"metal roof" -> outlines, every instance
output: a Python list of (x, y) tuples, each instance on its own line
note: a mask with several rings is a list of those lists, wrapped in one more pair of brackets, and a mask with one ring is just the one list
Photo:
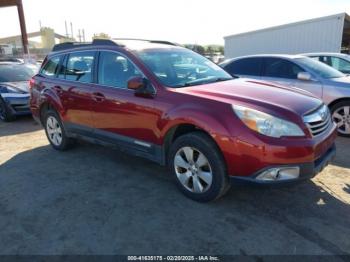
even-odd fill
[(346, 13), (345, 12), (343, 13), (335, 14), (333, 15), (315, 18), (286, 24), (270, 27), (241, 33), (229, 35), (224, 37), (224, 39), (229, 39), (230, 37), (234, 37), (238, 36), (247, 35), (259, 32), (269, 31), (279, 29), (281, 29), (298, 25), (303, 24), (316, 22), (317, 21), (326, 20), (338, 17), (341, 18), (345, 19), (349, 21), (350, 21), (350, 16)]

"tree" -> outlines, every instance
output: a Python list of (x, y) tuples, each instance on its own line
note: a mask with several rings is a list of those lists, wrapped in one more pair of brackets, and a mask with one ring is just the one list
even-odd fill
[(205, 53), (205, 48), (203, 46), (195, 44), (186, 44), (183, 46), (189, 49), (202, 55), (206, 54)]

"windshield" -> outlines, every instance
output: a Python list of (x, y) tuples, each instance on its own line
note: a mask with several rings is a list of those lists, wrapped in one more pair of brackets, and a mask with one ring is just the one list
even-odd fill
[(36, 67), (22, 64), (5, 64), (1, 65), (0, 63), (0, 83), (3, 82), (15, 82), (26, 81), (30, 80), (31, 77), (36, 74), (37, 70), (37, 68)]
[(338, 78), (346, 76), (344, 74), (329, 66), (323, 63), (316, 61), (312, 59), (308, 58), (304, 57), (306, 58), (299, 58), (295, 59), (298, 63), (316, 74), (324, 78)]
[(187, 49), (166, 49), (162, 50), (146, 50), (138, 51), (137, 54), (150, 70), (155, 74), (162, 84), (171, 87), (178, 87), (191, 86), (228, 80), (232, 79), (232, 77), (217, 65), (204, 57)]

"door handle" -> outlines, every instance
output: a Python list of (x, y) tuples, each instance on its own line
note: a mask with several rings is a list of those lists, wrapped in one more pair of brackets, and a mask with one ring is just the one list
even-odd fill
[(97, 102), (101, 102), (105, 100), (105, 96), (101, 93), (100, 92), (96, 92), (92, 94), (93, 99)]

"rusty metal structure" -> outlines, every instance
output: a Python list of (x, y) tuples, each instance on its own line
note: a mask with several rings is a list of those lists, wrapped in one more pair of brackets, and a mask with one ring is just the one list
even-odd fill
[(24, 54), (28, 54), (28, 39), (27, 35), (26, 28), (24, 13), (23, 7), (22, 0), (0, 0), (0, 8), (3, 7), (7, 7), (16, 6), (17, 8), (19, 18), (21, 33), (23, 48), (23, 50)]

